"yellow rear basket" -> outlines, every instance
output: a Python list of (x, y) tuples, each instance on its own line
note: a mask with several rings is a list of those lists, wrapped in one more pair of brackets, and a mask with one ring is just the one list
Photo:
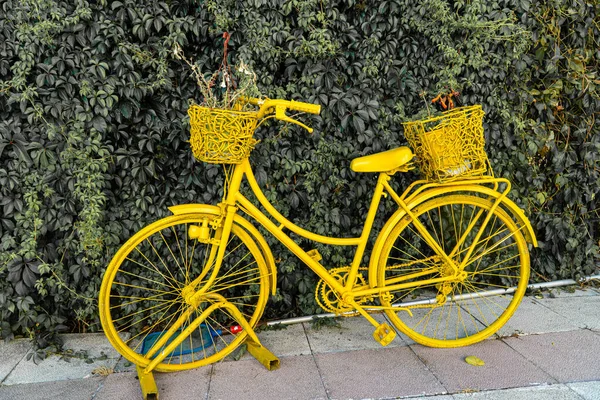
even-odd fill
[(238, 164), (249, 156), (257, 141), (252, 137), (257, 124), (257, 113), (207, 108), (192, 104), (187, 111), (190, 118), (190, 142), (194, 156), (199, 160), (209, 163)]
[(417, 162), (425, 179), (430, 181), (445, 182), (459, 178), (478, 177), (485, 175), (489, 168), (488, 176), (492, 173), (484, 146), (485, 142), (482, 122), (484, 113), (480, 105), (461, 107), (443, 113), (443, 115), (426, 119), (404, 123), (404, 134), (417, 157)]

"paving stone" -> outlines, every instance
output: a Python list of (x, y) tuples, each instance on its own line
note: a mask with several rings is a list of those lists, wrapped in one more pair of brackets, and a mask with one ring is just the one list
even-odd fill
[[(375, 328), (371, 323), (361, 316), (346, 318), (340, 318), (337, 320), (341, 327), (332, 327), (326, 326), (316, 329), (309, 323), (304, 324), (306, 332), (313, 354), (366, 349), (380, 349), (383, 347), (373, 337), (373, 333)], [(408, 345), (401, 336), (397, 336), (387, 347), (399, 347)], [(379, 322), (387, 322), (383, 314), (374, 314), (373, 317)]]
[(580, 395), (583, 399), (588, 400), (596, 400), (600, 399), (600, 381), (593, 381), (589, 382), (584, 382), (568, 383), (567, 386)]
[(235, 399), (259, 399), (263, 400), (300, 399), (326, 399), (327, 395), (321, 381), (317, 367), (312, 356), (295, 356), (280, 358), (281, 364), (280, 370), (268, 371), (255, 360), (219, 363), (214, 365), (210, 385), (208, 399), (230, 400)]
[(446, 392), (444, 388), (427, 368), (407, 346), (401, 347), (373, 350), (365, 350), (336, 353), (319, 354), (315, 356), (324, 384), (331, 399), (393, 398), (404, 396), (413, 396), (442, 394)]
[[(70, 334), (61, 336), (63, 340), (63, 351), (72, 350), (75, 357), (69, 357), (53, 355), (43, 360), (36, 365), (33, 361), (24, 359), (19, 362), (2, 384), (9, 385), (36, 382), (46, 382), (90, 377), (93, 371), (99, 367), (114, 368), (120, 356), (114, 349), (103, 334)], [(88, 364), (88, 360), (93, 361)]]
[[(409, 327), (413, 327), (413, 329), (426, 335), (435, 335), (436, 329), (438, 338), (441, 334), (438, 325), (432, 322), (438, 320), (441, 308), (437, 310), (427, 309), (412, 309), (412, 317), (404, 311), (399, 312), (402, 321)], [(457, 308), (453, 306), (450, 316), (445, 308), (443, 312), (443, 326), (452, 327), (456, 327), (457, 325), (471, 333), (477, 332), (485, 328), (481, 322), (474, 318), (464, 318), (465, 313), (460, 314), (456, 312)], [(403, 333), (397, 331), (400, 337), (406, 344), (411, 345), (416, 343)], [(474, 303), (462, 302), (462, 310), (468, 310), (475, 309)], [(394, 325), (390, 321), (390, 326)]]
[(120, 355), (110, 343), (103, 333), (89, 333), (85, 334), (65, 334), (60, 336), (63, 341), (63, 349), (70, 349), (76, 352), (79, 351), (84, 351), (92, 358), (96, 358), (105, 356), (108, 358), (115, 359), (120, 357)]
[[(449, 392), (456, 393), (461, 391), (499, 389), (533, 385), (544, 383), (555, 383), (554, 379), (531, 362), (526, 359), (503, 342), (499, 340), (487, 340), (468, 347), (445, 349), (430, 348), (418, 345), (411, 346), (414, 351), (431, 370)], [(473, 366), (465, 362), (466, 356), (476, 356), (485, 362), (484, 366)]]
[[(548, 289), (544, 289), (540, 294), (544, 299), (562, 298), (581, 297), (587, 297), (596, 296), (600, 295), (597, 291), (592, 288), (586, 288), (582, 289), (575, 287), (567, 286), (569, 287), (560, 287)], [(532, 297), (535, 300), (539, 299), (537, 295)]]
[(581, 328), (586, 328), (596, 330), (600, 330), (600, 319), (598, 311), (600, 308), (600, 296), (587, 296), (585, 297), (576, 297), (545, 299), (536, 300), (536, 301), (568, 319), (575, 325)]
[(577, 330), (578, 326), (563, 316), (529, 298), (524, 298), (512, 317), (495, 335), (503, 337), (514, 334), (531, 334)]
[[(96, 394), (93, 400), (109, 400), (132, 399), (141, 399), (142, 395), (136, 372), (125, 372), (123, 373), (117, 373), (107, 376), (104, 381), (100, 384)], [(161, 399), (164, 393), (160, 393)]]
[(8, 342), (0, 341), (0, 363), (0, 382), (1, 384), (8, 375), (25, 356), (32, 346), (31, 341), (27, 339), (19, 339)]
[(136, 371), (136, 365), (131, 362), (123, 357), (121, 357), (117, 362), (114, 367), (114, 371), (118, 373), (125, 372), (131, 372)]
[[(207, 395), (208, 391), (212, 367), (209, 366), (191, 370), (169, 373), (153, 373), (159, 392), (159, 396), (161, 400), (177, 400), (189, 398), (194, 399), (205, 399)], [(142, 394), (136, 372), (126, 372), (113, 374), (108, 376), (99, 388), (94, 400), (111, 400), (134, 399), (142, 399)]]
[[(278, 357), (285, 357), (311, 354), (311, 350), (302, 324), (291, 324), (293, 325), (282, 326), (283, 329), (266, 330), (258, 332), (258, 336), (261, 343), (265, 347)], [(253, 359), (250, 354), (245, 354), (240, 360)], [(224, 361), (230, 361), (232, 358), (228, 358)]]
[(0, 400), (81, 400), (88, 400), (92, 398), (98, 387), (104, 378), (100, 377), (95, 378), (64, 381), (37, 383), (6, 386), (0, 386)]
[(570, 389), (567, 385), (546, 385), (529, 387), (503, 390), (478, 392), (474, 393), (456, 394), (453, 396), (454, 400), (482, 399), (487, 400), (546, 400), (550, 399), (555, 400), (582, 400), (582, 398)]
[(551, 333), (540, 335), (534, 335), (517, 338), (508, 338), (504, 340), (507, 344), (560, 382), (569, 382), (582, 380), (600, 380), (600, 362), (598, 362), (598, 354), (600, 354), (600, 336), (588, 330), (580, 330), (571, 332)]

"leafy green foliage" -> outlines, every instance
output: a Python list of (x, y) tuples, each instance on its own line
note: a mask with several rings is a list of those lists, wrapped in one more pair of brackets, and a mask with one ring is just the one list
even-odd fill
[[(358, 235), (374, 182), (372, 174), (354, 174), (349, 168), (350, 159), (405, 144), (400, 123), (426, 106), (424, 101), (442, 91), (459, 90), (464, 104), (482, 103), (486, 112), (485, 125), (488, 152), (496, 173), (513, 181), (512, 196), (529, 214), (541, 246), (533, 255), (533, 271), (548, 278), (577, 278), (593, 272), (599, 260), (598, 193), (600, 186), (599, 84), (599, 7), (598, 2), (510, 0), (479, 1), (408, 0), (358, 1), (274, 0), (148, 2), (137, 0), (87, 2), (83, 1), (5, 0), (0, 6), (0, 208), (0, 335), (35, 335), (66, 323), (71, 330), (98, 330), (96, 299), (103, 271), (117, 247), (142, 226), (167, 214), (168, 205), (192, 202), (217, 203), (224, 180), (221, 166), (195, 163), (189, 150), (186, 115), (188, 99), (202, 100), (188, 66), (170, 56), (176, 42), (205, 71), (215, 71), (221, 62), (224, 30), (232, 33), (229, 50), (232, 63), (242, 59), (257, 73), (259, 90), (270, 97), (294, 99), (322, 104), (322, 114), (307, 121), (316, 129), (314, 136), (273, 122), (257, 133), (262, 140), (252, 156), (257, 176), (270, 200), (287, 216), (309, 230), (328, 235)], [(268, 238), (278, 261), (280, 289), (266, 316), (284, 317), (317, 312), (313, 291), (316, 279), (297, 259)], [(331, 267), (349, 264), (352, 255), (345, 248), (316, 246)], [(394, 177), (394, 185), (403, 188), (416, 176), (409, 174)], [(384, 214), (393, 210), (388, 201)], [(302, 242), (308, 250), (316, 245)]]

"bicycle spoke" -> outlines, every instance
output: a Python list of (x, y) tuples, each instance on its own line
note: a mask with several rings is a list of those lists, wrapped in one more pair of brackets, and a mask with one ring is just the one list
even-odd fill
[[(446, 258), (432, 257), (418, 261), (419, 255), (436, 253), (425, 238), (413, 226), (414, 220), (401, 219), (391, 231), (383, 246), (381, 260), (379, 264), (377, 286), (384, 286), (398, 282), (411, 282), (411, 288), (399, 289), (379, 298), (384, 307), (394, 301), (400, 308), (404, 304), (412, 310), (413, 317), (402, 311), (385, 311), (391, 322), (417, 342), (431, 346), (446, 347), (472, 344), (493, 334), (505, 323), (520, 302), (527, 284), (528, 270), (528, 256), (526, 243), (522, 234), (523, 224), (518, 227), (502, 208), (497, 208), (489, 215), (493, 202), (486, 198), (458, 194), (429, 200), (415, 208), (415, 220), (420, 220), (442, 251), (452, 250), (448, 256), (453, 260), (451, 265)], [(516, 290), (505, 292), (500, 296), (489, 291), (518, 286)], [(436, 284), (426, 283), (426, 279), (442, 276), (446, 281)], [(463, 263), (464, 269), (457, 271), (466, 273), (454, 275), (455, 268)], [(429, 267), (433, 273), (420, 277), (418, 272), (425, 272)], [(468, 261), (463, 259), (470, 249), (474, 249)], [(481, 232), (482, 222), (489, 216), (486, 226)], [(482, 234), (473, 246), (478, 230)]]

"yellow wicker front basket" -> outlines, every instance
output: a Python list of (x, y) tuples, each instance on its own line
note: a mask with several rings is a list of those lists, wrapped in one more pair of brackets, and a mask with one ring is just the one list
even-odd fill
[(190, 118), (190, 142), (194, 156), (199, 160), (209, 163), (226, 164), (238, 164), (248, 156), (257, 142), (253, 137), (254, 131), (257, 125), (257, 113), (208, 108), (192, 104), (187, 111)]
[(460, 107), (444, 113), (440, 116), (404, 123), (404, 134), (416, 154), (419, 167), (425, 179), (437, 182), (446, 182), (460, 178), (475, 177), (492, 174), (487, 155), (484, 148), (485, 143), (482, 124), (484, 112), (479, 104), (474, 106)]

